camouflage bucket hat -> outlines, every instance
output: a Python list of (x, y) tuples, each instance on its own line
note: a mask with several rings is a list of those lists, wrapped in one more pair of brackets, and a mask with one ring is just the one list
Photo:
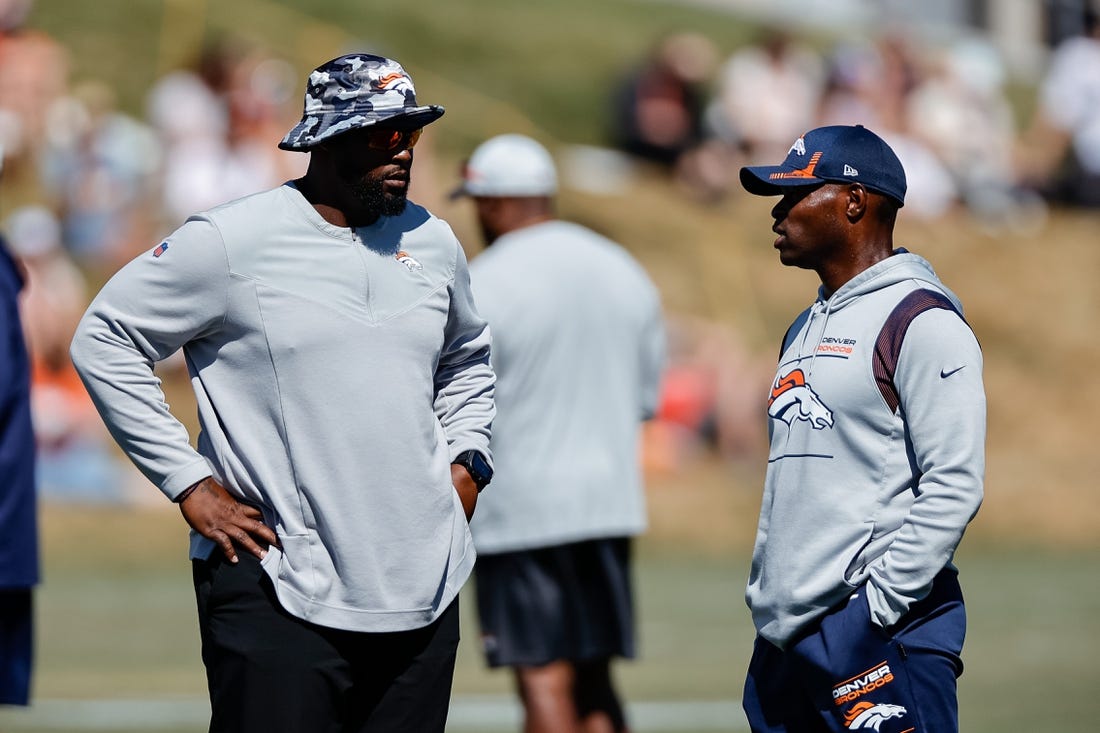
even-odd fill
[(413, 82), (401, 65), (391, 59), (369, 54), (348, 54), (323, 64), (311, 73), (306, 88), (303, 117), (278, 145), (280, 149), (304, 152), (324, 140), (345, 132), (385, 122), (404, 129), (416, 129), (434, 121), (444, 114), (444, 107), (436, 105), (417, 106)]

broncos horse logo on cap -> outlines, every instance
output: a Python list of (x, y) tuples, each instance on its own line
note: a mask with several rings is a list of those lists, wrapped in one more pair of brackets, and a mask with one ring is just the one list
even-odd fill
[(768, 404), (768, 412), (771, 417), (785, 422), (792, 426), (796, 420), (805, 420), (815, 429), (831, 428), (834, 423), (832, 411), (810, 386), (802, 369), (795, 369), (782, 377), (777, 377), (773, 386)]

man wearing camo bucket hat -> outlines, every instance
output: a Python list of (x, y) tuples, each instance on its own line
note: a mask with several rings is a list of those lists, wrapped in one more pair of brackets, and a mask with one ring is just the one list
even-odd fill
[[(443, 107), (418, 105), (412, 81), (399, 63), (377, 56), (353, 53), (328, 62), (310, 74), (303, 117), (279, 146), (312, 154), (305, 177), (196, 215), (161, 243), (123, 268), (91, 303), (72, 345), (72, 358), (114, 436), (149, 479), (179, 507), (192, 529), (190, 550), (212, 709), (211, 731), (444, 731), (459, 633), (457, 595), (475, 563), (468, 520), (492, 470), (487, 441), (494, 411), (488, 328), (474, 307), (463, 249), (447, 225), (407, 198), (413, 151), (422, 127), (443, 115)], [(151, 365), (182, 347), (198, 401), (201, 433), (193, 450), (184, 427), (167, 410)]]
[(392, 60), (364, 54), (351, 54), (331, 61), (312, 72), (307, 83), (303, 117), (278, 145), (284, 150), (307, 151), (325, 140), (349, 131), (384, 124), (393, 130), (414, 131), (438, 119), (444, 114), (444, 108), (437, 105), (418, 106), (412, 81), (401, 66)]

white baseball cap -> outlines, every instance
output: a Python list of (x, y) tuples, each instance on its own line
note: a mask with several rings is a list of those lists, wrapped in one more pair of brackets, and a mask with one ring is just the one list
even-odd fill
[(452, 194), (452, 198), (466, 195), (478, 197), (534, 197), (549, 196), (557, 193), (557, 175), (552, 157), (543, 146), (531, 138), (518, 134), (504, 134), (487, 140), (475, 149), (463, 170), (463, 182)]

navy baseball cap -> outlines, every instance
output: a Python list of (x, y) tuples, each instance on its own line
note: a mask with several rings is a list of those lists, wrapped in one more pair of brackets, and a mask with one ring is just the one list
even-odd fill
[(402, 66), (393, 60), (376, 55), (357, 53), (336, 58), (316, 68), (309, 77), (305, 95), (303, 116), (297, 125), (287, 133), (278, 146), (284, 150), (307, 151), (320, 142), (347, 131), (384, 123), (398, 129), (417, 129), (435, 121), (444, 114), (444, 107), (437, 105), (418, 106), (412, 80)]
[(907, 187), (905, 173), (900, 160), (886, 142), (862, 125), (850, 126), (837, 126), (820, 127), (803, 134), (791, 147), (785, 160), (777, 166), (747, 166), (740, 169), (740, 183), (750, 193), (763, 196), (783, 195), (786, 188), (828, 182), (859, 182), (869, 190), (888, 196), (902, 207)]

